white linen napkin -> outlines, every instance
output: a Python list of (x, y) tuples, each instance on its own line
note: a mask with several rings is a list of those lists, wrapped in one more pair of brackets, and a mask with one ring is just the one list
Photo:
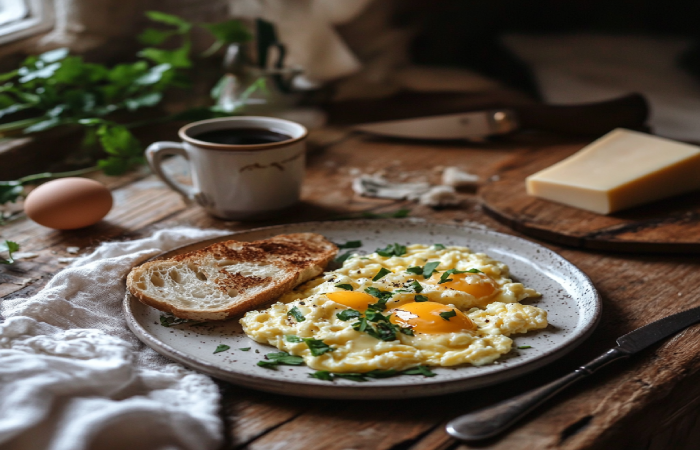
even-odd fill
[(157, 232), (147, 239), (106, 243), (56, 275), (41, 292), (30, 298), (8, 300), (0, 304), (0, 312), (6, 319), (0, 326), (0, 447), (6, 450), (117, 450), (203, 450), (216, 449), (222, 442), (222, 423), (217, 413), (220, 399), (218, 388), (210, 378), (171, 362), (144, 345), (129, 330), (123, 317), (121, 304), (125, 293), (125, 277), (133, 266), (162, 251), (228, 233), (224, 231), (177, 228)]

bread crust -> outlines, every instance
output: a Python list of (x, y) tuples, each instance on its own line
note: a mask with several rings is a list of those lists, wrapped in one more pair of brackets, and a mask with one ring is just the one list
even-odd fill
[[(314, 233), (295, 233), (252, 242), (229, 241), (217, 243), (202, 249), (166, 259), (147, 262), (132, 269), (127, 278), (127, 286), (132, 295), (145, 304), (180, 318), (202, 321), (224, 320), (269, 303), (290, 291), (298, 285), (320, 274), (337, 253), (337, 247), (321, 235)], [(154, 295), (158, 290), (152, 283), (153, 273), (185, 268), (192, 270), (208, 269), (209, 273), (222, 267), (214, 277), (207, 278), (201, 285), (224, 292), (237, 292), (229, 304), (218, 308), (184, 307), (168, 295)], [(279, 271), (282, 276), (263, 278), (227, 272), (225, 266), (234, 264), (252, 264), (258, 267)], [(246, 295), (251, 290), (257, 291), (253, 294)], [(196, 301), (193, 296), (190, 301)]]

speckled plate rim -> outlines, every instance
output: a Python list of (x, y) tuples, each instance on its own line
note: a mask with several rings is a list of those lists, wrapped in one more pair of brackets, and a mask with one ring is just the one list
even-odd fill
[[(600, 320), (602, 312), (602, 301), (590, 278), (573, 264), (555, 252), (539, 244), (523, 238), (473, 226), (435, 222), (412, 218), (406, 219), (363, 220), (342, 221), (346, 224), (367, 225), (387, 224), (424, 225), (457, 229), (468, 229), (473, 232), (532, 247), (576, 274), (579, 282), (585, 283), (593, 301), (593, 309), (590, 319), (571, 336), (567, 342), (532, 359), (506, 367), (497, 372), (451, 380), (440, 380), (439, 377), (417, 379), (412, 376), (412, 382), (405, 386), (383, 386), (371, 382), (365, 383), (339, 384), (326, 382), (319, 384), (317, 380), (304, 381), (280, 379), (226, 369), (168, 345), (149, 333), (139, 322), (133, 312), (132, 302), (139, 303), (127, 290), (123, 303), (123, 309), (129, 329), (144, 343), (157, 352), (190, 368), (222, 380), (253, 389), (279, 394), (315, 398), (338, 399), (384, 399), (428, 397), (481, 388), (519, 377), (544, 366), (572, 351), (592, 334)], [(201, 241), (176, 248), (152, 257), (148, 261), (202, 248), (217, 242), (237, 238), (247, 234), (263, 232), (279, 232), (274, 234), (281, 234), (291, 227), (321, 227), (325, 224), (338, 224), (338, 221), (317, 221), (255, 228)]]

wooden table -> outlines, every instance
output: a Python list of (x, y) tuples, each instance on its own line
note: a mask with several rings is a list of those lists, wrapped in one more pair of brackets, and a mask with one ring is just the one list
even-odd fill
[[(459, 444), (447, 436), (443, 426), (448, 419), (540, 385), (566, 373), (613, 345), (616, 337), (653, 320), (700, 303), (700, 262), (698, 257), (596, 253), (557, 247), (544, 243), (587, 272), (599, 290), (604, 302), (603, 320), (594, 335), (570, 355), (526, 377), (484, 389), (429, 399), (386, 401), (335, 401), (294, 398), (256, 392), (225, 383), (219, 383), (224, 399), (221, 412), (226, 425), (226, 448), (267, 449), (370, 449), (415, 450), (464, 448), (515, 449), (692, 449), (700, 448), (700, 326), (693, 327), (629, 360), (602, 370), (598, 375), (557, 397), (505, 437), (475, 446)], [(394, 211), (407, 203), (356, 197), (350, 189), (351, 173), (384, 171), (392, 176), (404, 172), (409, 180), (424, 178), (437, 182), (442, 166), (459, 166), (486, 179), (507, 169), (514, 156), (552, 143), (582, 145), (584, 141), (567, 141), (560, 138), (510, 140), (485, 145), (427, 144), (385, 141), (352, 135), (336, 141), (332, 132), (316, 133), (310, 153), (302, 203), (297, 210), (273, 223), (326, 219), (356, 211)], [(67, 247), (78, 246), (82, 255), (104, 241), (133, 239), (149, 235), (155, 230), (180, 225), (238, 230), (269, 224), (226, 222), (207, 216), (198, 206), (186, 204), (145, 169), (118, 178), (97, 177), (112, 187), (117, 205), (102, 223), (83, 230), (64, 232), (49, 230), (22, 218), (1, 228), (1, 237), (18, 241), (25, 252), (36, 252), (40, 256), (0, 269), (0, 295), (5, 299), (29, 296), (41, 289), (50, 277), (64, 266), (57, 259), (68, 256)], [(486, 216), (480, 209), (474, 193), (463, 193), (460, 207), (438, 211), (408, 203), (412, 216), (453, 223), (479, 223), (509, 234), (513, 232)], [(175, 134), (163, 136), (175, 140)]]

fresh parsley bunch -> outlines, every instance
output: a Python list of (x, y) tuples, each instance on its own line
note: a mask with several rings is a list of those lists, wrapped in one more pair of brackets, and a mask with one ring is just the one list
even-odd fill
[[(81, 56), (71, 55), (67, 49), (62, 48), (26, 58), (17, 69), (0, 75), (0, 122), (0, 138), (40, 132), (63, 126), (85, 127), (84, 148), (101, 147), (96, 166), (72, 172), (38, 174), (11, 181), (0, 181), (0, 204), (14, 201), (23, 194), (23, 186), (42, 179), (78, 175), (100, 169), (109, 175), (120, 175), (135, 165), (143, 164), (143, 147), (130, 130), (139, 126), (172, 120), (196, 120), (226, 115), (214, 108), (200, 108), (136, 123), (117, 123), (114, 118), (117, 112), (122, 117), (128, 117), (128, 113), (159, 104), (167, 91), (176, 88), (187, 88), (191, 83), (186, 70), (193, 66), (190, 32), (195, 25), (179, 17), (151, 10), (145, 15), (161, 28), (148, 28), (139, 37), (139, 41), (148, 46), (138, 52), (136, 61), (112, 66), (86, 62)], [(210, 55), (226, 44), (251, 41), (252, 36), (243, 23), (236, 19), (214, 24), (198, 24), (213, 36), (215, 42), (205, 54)], [(179, 40), (175, 48), (164, 49), (157, 47), (163, 44), (172, 44)]]

